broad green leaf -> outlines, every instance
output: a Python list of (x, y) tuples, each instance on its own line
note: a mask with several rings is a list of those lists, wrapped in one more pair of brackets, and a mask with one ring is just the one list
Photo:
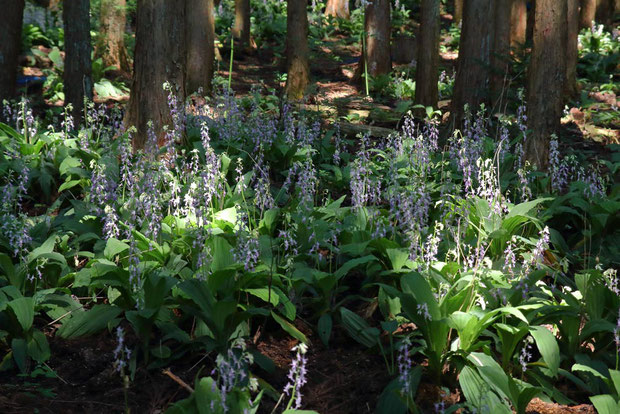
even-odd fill
[(324, 314), (319, 318), (318, 325), (318, 334), (325, 346), (328, 346), (329, 340), (331, 336), (332, 326), (332, 318), (330, 314)]
[(104, 250), (104, 255), (108, 260), (112, 260), (117, 255), (129, 249), (129, 245), (115, 238), (109, 238), (106, 243), (106, 246)]
[(276, 292), (272, 289), (266, 288), (252, 288), (250, 289), (243, 289), (243, 291), (257, 297), (265, 302), (270, 302), (272, 306), (277, 306), (279, 303), (279, 297)]
[(596, 396), (589, 397), (594, 406), (599, 414), (618, 414), (620, 411), (620, 404), (615, 401), (611, 395), (598, 395)]
[(346, 275), (349, 271), (358, 266), (370, 262), (377, 260), (377, 258), (373, 255), (369, 255), (354, 259), (348, 261), (335, 272), (334, 275), (337, 279), (339, 279)]
[(76, 313), (66, 322), (61, 326), (57, 332), (58, 336), (65, 339), (70, 339), (95, 333), (107, 327), (108, 323), (114, 319), (122, 313), (122, 309), (112, 305), (98, 304), (91, 309), (85, 312)]
[(409, 256), (409, 252), (405, 249), (386, 249), (386, 252), (390, 261), (393, 270), (400, 270), (404, 266), (407, 261)]
[(587, 372), (601, 379), (606, 380), (607, 380), (607, 377), (594, 368), (583, 364), (576, 363), (571, 367), (571, 371), (576, 371)]
[(50, 358), (50, 350), (48, 342), (46, 337), (44, 333), (38, 330), (35, 330), (32, 335), (31, 339), (28, 343), (28, 354), (31, 358), (40, 363), (44, 362)]
[(342, 306), (340, 312), (343, 325), (352, 338), (363, 345), (370, 348), (376, 345), (379, 339), (379, 333), (380, 335), (379, 329), (370, 327), (365, 320), (358, 315)]
[(408, 294), (413, 296), (418, 305), (427, 305), (429, 313), (433, 321), (439, 321), (441, 318), (440, 310), (433, 293), (428, 283), (420, 273), (412, 272), (403, 276), (401, 280), (401, 286), (403, 293)]
[(308, 343), (307, 337), (294, 326), (289, 322), (272, 311), (271, 314), (275, 321), (288, 333), (295, 338), (304, 343)]
[(16, 317), (24, 332), (28, 331), (31, 327), (34, 319), (34, 299), (31, 297), (21, 297), (8, 302), (8, 306), (12, 309)]
[(21, 338), (13, 338), (11, 342), (11, 349), (13, 357), (19, 369), (22, 373), (26, 372), (27, 364), (27, 345), (25, 339)]
[(555, 337), (549, 330), (541, 326), (530, 327), (530, 333), (534, 339), (538, 349), (541, 354), (544, 361), (554, 377), (556, 377), (558, 372), (560, 361), (560, 351)]

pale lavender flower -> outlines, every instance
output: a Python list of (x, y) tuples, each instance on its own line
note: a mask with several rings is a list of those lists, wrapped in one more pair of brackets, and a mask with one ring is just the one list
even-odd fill
[(411, 392), (411, 377), (412, 363), (410, 355), (410, 343), (408, 338), (406, 338), (399, 347), (398, 350), (397, 362), (398, 364), (400, 389), (401, 395), (406, 396)]
[(503, 270), (507, 275), (508, 281), (515, 277), (516, 261), (516, 256), (514, 250), (514, 246), (512, 240), (507, 241), (507, 246), (504, 252), (505, 260)]
[(532, 339), (528, 336), (525, 341), (523, 348), (521, 350), (519, 357), (519, 362), (521, 366), (523, 372), (527, 372), (527, 363), (531, 360), (532, 356), (531, 351), (530, 353), (531, 347), (531, 343)]
[(293, 408), (298, 410), (301, 406), (302, 398), (301, 388), (306, 384), (307, 380), (306, 376), (307, 372), (306, 366), (307, 362), (306, 354), (308, 349), (306, 344), (301, 343), (291, 349), (296, 353), (295, 358), (292, 360), (290, 369), (288, 375), (287, 374), (288, 381), (283, 391), (286, 396), (290, 395), (294, 400)]
[(417, 304), (417, 311), (418, 315), (422, 316), (425, 320), (431, 321), (432, 317), (429, 312), (428, 305), (427, 303)]
[(115, 361), (114, 366), (115, 370), (122, 375), (124, 374), (124, 370), (127, 366), (131, 357), (131, 351), (125, 344), (125, 336), (124, 331), (119, 325), (116, 330), (117, 338), (117, 346), (113, 352)]

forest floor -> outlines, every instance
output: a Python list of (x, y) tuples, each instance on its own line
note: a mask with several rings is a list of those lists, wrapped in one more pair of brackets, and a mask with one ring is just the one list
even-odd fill
[[(138, 368), (134, 379), (126, 390), (112, 364), (116, 342), (111, 334), (104, 332), (95, 336), (68, 341), (50, 337), (52, 356), (47, 363), (48, 371), (35, 370), (30, 375), (10, 378), (0, 373), (0, 406), (4, 414), (48, 413), (85, 414), (121, 413), (125, 411), (125, 397), (132, 413), (163, 413), (173, 402), (190, 396), (184, 384), (192, 386), (202, 367), (203, 373), (211, 369), (214, 362), (199, 355), (178, 361), (173, 366), (157, 369)], [(326, 349), (310, 329), (298, 323), (298, 328), (308, 335), (312, 345), (308, 355), (308, 382), (303, 388), (303, 407), (324, 414), (353, 414), (372, 413), (384, 389), (391, 379), (387, 372), (385, 362), (379, 354), (369, 352), (344, 335), (335, 338), (331, 347)], [(273, 370), (256, 369), (254, 374), (272, 385), (276, 394), (285, 384), (290, 362), (293, 354), (290, 350), (297, 342), (288, 337), (265, 335), (252, 346), (274, 362)], [(421, 383), (415, 401), (424, 412), (433, 412), (434, 403), (444, 401), (449, 406), (464, 400), (460, 394), (434, 385)], [(527, 414), (596, 414), (591, 404), (565, 406), (535, 399), (528, 405)], [(259, 413), (271, 413), (275, 405), (270, 398), (264, 396)]]

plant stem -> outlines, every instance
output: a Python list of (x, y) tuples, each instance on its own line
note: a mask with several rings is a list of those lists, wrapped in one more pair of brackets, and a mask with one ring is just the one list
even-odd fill
[(366, 36), (365, 29), (362, 33), (363, 58), (364, 64), (364, 72), (365, 86), (366, 96), (369, 96), (369, 87), (367, 61), (367, 51), (366, 49), (365, 34)]
[(231, 33), (231, 46), (230, 59), (229, 68), (228, 87), (229, 92), (231, 90), (231, 86), (232, 70), (233, 65), (234, 45), (234, 38)]

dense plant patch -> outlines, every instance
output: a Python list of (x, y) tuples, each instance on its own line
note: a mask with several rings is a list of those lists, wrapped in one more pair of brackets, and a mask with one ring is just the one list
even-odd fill
[[(194, 383), (192, 396), (169, 407), (167, 412), (258, 412), (261, 404), (290, 412), (304, 407), (307, 356), (316, 346), (328, 346), (338, 331), (385, 360), (385, 370), (391, 378), (379, 400), (378, 412), (420, 412), (417, 388), (427, 382), (447, 392), (460, 388), (461, 400), (450, 407), (438, 396), (436, 410), (443, 412), (523, 412), (533, 397), (564, 404), (591, 401), (600, 413), (616, 413), (620, 398), (620, 304), (617, 270), (619, 264), (620, 188), (616, 179), (620, 162), (620, 149), (612, 144), (607, 159), (585, 161), (553, 138), (549, 170), (543, 174), (521, 160), (523, 141), (528, 136), (522, 118), (492, 121), (483, 108), (469, 115), (461, 132), (440, 140), (437, 120), (406, 118), (402, 131), (384, 139), (342, 136), (337, 125), (326, 129), (310, 113), (298, 113), (285, 104), (281, 110), (262, 108), (260, 99), (237, 100), (226, 93), (203, 107), (187, 107), (170, 99), (174, 122), (163, 137), (151, 135), (144, 151), (131, 152), (131, 132), (120, 129), (118, 113), (91, 105), (85, 126), (75, 127), (68, 115), (45, 126), (34, 119), (26, 101), (4, 108), (5, 123), (0, 124), (1, 227), (0, 244), (0, 346), (4, 353), (0, 370), (25, 374), (47, 366), (50, 335), (68, 340), (108, 330), (119, 344), (109, 359), (127, 388), (139, 369), (162, 369), (193, 354), (210, 356)], [(253, 373), (268, 366), (270, 360), (253, 346), (265, 330), (281, 331), (295, 339), (288, 384), (280, 391)], [(310, 325), (322, 344), (311, 343), (298, 322)]]

